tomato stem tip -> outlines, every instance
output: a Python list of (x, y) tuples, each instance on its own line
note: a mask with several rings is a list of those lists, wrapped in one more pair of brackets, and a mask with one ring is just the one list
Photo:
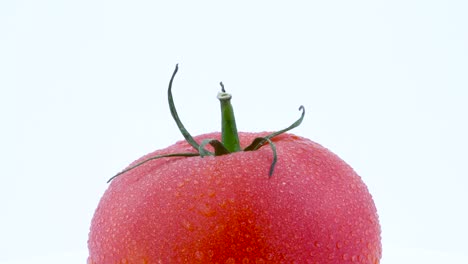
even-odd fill
[(221, 88), (222, 86), (222, 91), (218, 93), (217, 97), (220, 101), (222, 122), (221, 133), (222, 140), (221, 141), (225, 147), (230, 152), (236, 152), (241, 150), (236, 123), (233, 108), (231, 102), (232, 95), (226, 92), (224, 86), (222, 82), (220, 82)]

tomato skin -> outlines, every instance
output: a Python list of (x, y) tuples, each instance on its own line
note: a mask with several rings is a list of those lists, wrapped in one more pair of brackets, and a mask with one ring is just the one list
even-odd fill
[[(98, 264), (121, 263), (341, 263), (379, 263), (381, 256), (380, 227), (375, 205), (366, 186), (354, 170), (337, 156), (325, 148), (307, 139), (290, 134), (283, 134), (272, 139), (277, 149), (278, 159), (273, 176), (269, 179), (268, 174), (273, 154), (268, 144), (256, 151), (240, 152), (214, 157), (173, 157), (154, 160), (121, 175), (113, 180), (104, 194), (93, 217), (88, 241), (89, 253), (88, 263)], [(133, 164), (155, 155), (168, 153), (195, 152), (184, 140), (164, 149), (151, 153), (137, 160)], [(255, 138), (269, 133), (239, 133), (241, 144), (244, 148)], [(198, 142), (207, 138), (220, 138), (219, 132), (194, 137)]]

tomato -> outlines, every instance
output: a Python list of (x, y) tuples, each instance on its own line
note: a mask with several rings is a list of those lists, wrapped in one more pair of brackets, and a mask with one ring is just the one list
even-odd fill
[[(366, 185), (355, 171), (336, 155), (322, 146), (308, 139), (287, 133), (276, 134), (270, 138), (271, 133), (241, 133), (236, 134), (239, 148), (244, 150), (230, 151), (217, 155), (200, 155), (190, 142), (205, 142), (211, 152), (215, 150), (207, 142), (223, 142), (223, 133), (211, 133), (198, 136), (187, 141), (181, 141), (165, 149), (155, 151), (137, 160), (112, 181), (103, 196), (92, 220), (88, 243), (89, 251), (88, 264), (133, 263), (311, 263), (315, 264), (334, 263), (379, 263), (381, 256), (380, 226), (375, 205)], [(256, 138), (264, 139), (258, 147), (251, 151), (244, 151)], [(170, 153), (183, 153), (192, 155), (164, 157)]]

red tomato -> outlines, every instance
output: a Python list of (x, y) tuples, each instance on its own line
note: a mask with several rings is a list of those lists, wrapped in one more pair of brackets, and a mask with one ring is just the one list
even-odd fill
[[(278, 160), (273, 177), (267, 177), (272, 155), (268, 146), (249, 152), (238, 152), (223, 156), (164, 158), (146, 163), (113, 180), (101, 200), (92, 222), (89, 238), (89, 263), (107, 264), (112, 263), (370, 263), (378, 263), (381, 256), (380, 229), (377, 213), (372, 198), (360, 177), (342, 160), (324, 147), (307, 139), (290, 134), (283, 134), (272, 139), (277, 148)], [(191, 151), (191, 146), (184, 141), (142, 157), (139, 161), (158, 154)], [(240, 133), (241, 146), (246, 146), (255, 138), (267, 133)], [(207, 138), (220, 138), (219, 133), (196, 137), (197, 142)]]
[[(211, 133), (192, 138), (185, 129), (179, 119), (172, 99), (171, 86), (177, 70), (177, 66), (169, 85), (168, 94), (171, 113), (186, 140), (162, 150), (155, 151), (137, 160), (115, 178), (103, 196), (92, 220), (88, 243), (89, 251), (88, 264), (217, 263), (221, 264), (248, 263), (297, 263), (330, 264), (357, 263), (378, 264), (381, 257), (380, 226), (375, 206), (366, 186), (353, 169), (337, 156), (322, 146), (305, 138), (283, 133), (301, 124), (305, 113), (303, 106), (301, 118), (289, 127), (274, 133), (237, 133), (230, 95), (224, 92), (224, 85), (219, 96), (223, 118), (222, 133)], [(208, 146), (212, 149), (208, 152), (204, 146)]]

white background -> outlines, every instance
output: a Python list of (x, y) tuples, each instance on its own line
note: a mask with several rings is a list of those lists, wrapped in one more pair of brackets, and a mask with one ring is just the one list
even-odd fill
[(467, 161), (468, 139), (468, 2), (463, 0), (301, 1), (168, 1), (25, 1), (4, 0), (0, 5), (0, 263), (84, 263), (87, 256), (87, 237), (90, 221), (99, 199), (107, 187), (106, 180), (136, 158), (153, 150), (167, 146), (182, 138), (170, 116), (166, 99), (167, 84), (176, 63), (180, 63), (180, 70), (174, 84), (174, 96), (182, 119), (192, 135), (219, 130), (219, 105), (215, 97), (221, 80), (232, 94), (239, 130), (246, 131), (276, 130), (287, 126), (299, 117), (297, 107), (303, 103), (307, 111), (305, 122), (292, 132), (316, 141), (329, 148), (353, 166), (368, 185), (379, 211), (383, 240), (383, 264), (429, 263), (468, 263), (468, 209), (468, 170)]

